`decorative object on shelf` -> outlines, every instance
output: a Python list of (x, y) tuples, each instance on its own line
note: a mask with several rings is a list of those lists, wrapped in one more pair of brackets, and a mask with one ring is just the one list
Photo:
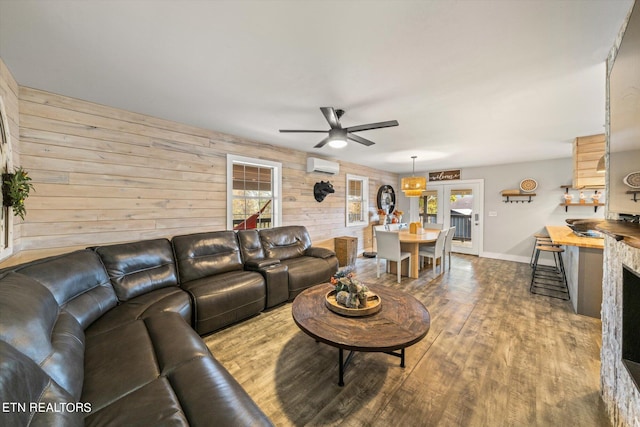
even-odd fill
[(396, 210), (393, 214), (394, 216), (394, 220), (393, 218), (392, 222), (397, 223), (401, 223), (402, 221), (402, 219), (403, 211)]
[(331, 279), (331, 283), (336, 287), (326, 295), (326, 306), (332, 311), (347, 316), (361, 316), (373, 314), (381, 309), (381, 301), (378, 295), (372, 292), (363, 284), (359, 280), (355, 279), (355, 273), (347, 269), (336, 272)]
[(411, 177), (406, 177), (402, 178), (401, 183), (402, 190), (405, 194), (406, 197), (420, 197), (423, 191), (427, 189), (425, 177), (415, 177), (415, 160), (418, 156), (412, 156), (413, 162), (413, 171)]
[[(579, 198), (579, 203), (572, 203), (573, 195), (569, 193), (569, 189), (574, 188), (570, 185), (563, 185), (561, 186), (565, 191), (563, 196), (564, 202), (559, 205), (565, 207), (565, 212), (568, 212), (568, 206), (593, 206), (596, 213), (599, 206), (604, 206), (604, 203), (600, 203), (599, 200), (603, 194), (600, 191), (599, 193), (597, 187), (593, 188), (595, 192), (593, 196), (591, 196), (592, 202), (590, 203), (586, 202), (587, 197), (582, 189), (580, 189)], [(590, 187), (582, 187), (587, 189)]]
[(536, 190), (538, 186), (538, 184), (536, 180), (531, 178), (526, 178), (521, 181), (519, 187), (521, 191), (527, 193), (532, 192)]
[(629, 174), (625, 176), (623, 180), (624, 184), (634, 189), (640, 189), (640, 171), (636, 171), (636, 172), (629, 173)]
[(393, 212), (395, 208), (396, 199), (395, 198), (395, 193), (393, 187), (389, 185), (383, 185), (378, 189), (377, 198), (377, 205), (378, 209), (385, 210), (385, 215)]
[(385, 225), (387, 221), (387, 216), (388, 218), (387, 211), (384, 209), (380, 209), (379, 207), (378, 211), (379, 219), (379, 224), (381, 225)]
[[(517, 189), (513, 189), (509, 190), (502, 190), (501, 195), (506, 199), (502, 201), (505, 203), (531, 203), (532, 197), (537, 195), (534, 193), (524, 193)], [(527, 198), (525, 199), (517, 199), (520, 197)], [(516, 199), (510, 199), (516, 196)]]
[(13, 173), (7, 173), (2, 175), (2, 185), (3, 205), (6, 206), (12, 207), (14, 215), (19, 217), (24, 220), (24, 216), (26, 215), (26, 209), (24, 203), (31, 190), (35, 191), (31, 179), (26, 171), (21, 167), (17, 167)]
[(314, 184), (314, 197), (317, 202), (322, 202), (327, 195), (335, 192), (334, 188), (330, 181), (324, 182), (326, 181), (322, 181)]

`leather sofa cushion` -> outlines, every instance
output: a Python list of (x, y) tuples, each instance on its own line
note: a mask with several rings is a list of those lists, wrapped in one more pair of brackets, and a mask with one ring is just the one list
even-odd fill
[(165, 312), (127, 324), (99, 335), (87, 337), (85, 362), (86, 378), (82, 400), (92, 404), (92, 413), (85, 419), (86, 426), (107, 425), (270, 425), (268, 419), (239, 385), (212, 356), (202, 340), (177, 313)]
[(61, 387), (73, 397), (79, 398), (82, 390), (83, 378), (84, 342), (85, 338), (83, 329), (74, 317), (65, 312), (61, 312), (57, 303), (50, 291), (35, 280), (21, 274), (11, 272), (0, 279), (0, 339), (9, 343), (36, 363)]
[(177, 236), (172, 239), (181, 284), (194, 280), (231, 271), (243, 270), (243, 266), (237, 238), (234, 231), (218, 231)]
[(108, 312), (84, 331), (87, 336), (102, 333), (139, 319), (143, 319), (160, 312), (169, 311), (178, 313), (188, 324), (192, 324), (192, 303), (189, 294), (181, 288), (172, 286), (155, 290), (133, 298), (127, 301), (122, 303)]
[(127, 301), (135, 297), (160, 288), (178, 285), (177, 277), (171, 244), (167, 239), (157, 239), (97, 247), (95, 250), (103, 262), (119, 301)]
[(0, 341), (0, 402), (7, 404), (24, 404), (24, 410), (18, 410), (0, 411), (0, 425), (5, 426), (63, 426), (67, 427), (84, 426), (84, 413), (80, 411), (43, 411), (37, 410), (32, 406), (44, 405), (45, 409), (49, 404), (56, 405), (62, 405), (76, 402), (75, 398), (68, 393), (54, 381), (31, 359), (4, 341)]
[(53, 295), (61, 308), (73, 315), (80, 324), (85, 328), (117, 304), (117, 298), (108, 276), (100, 259), (92, 250), (81, 250), (66, 254), (36, 261), (16, 267), (15, 271), (33, 278), (45, 286)]
[(237, 235), (242, 255), (244, 262), (260, 260), (265, 259), (265, 253), (263, 249), (259, 234), (256, 229), (249, 229), (247, 230), (238, 230)]
[(260, 237), (265, 254), (267, 258), (274, 258), (284, 260), (305, 255), (305, 251), (311, 246), (311, 242), (309, 234), (304, 226), (286, 226), (267, 229), (263, 229), (259, 231)]
[(328, 258), (327, 259), (303, 256), (282, 261), (282, 263), (288, 267), (288, 272), (289, 300), (293, 299), (301, 292), (305, 289), (316, 284), (328, 282), (333, 274), (338, 270), (338, 262), (336, 257)]
[(265, 308), (266, 296), (266, 288), (263, 276), (259, 273), (250, 271), (233, 271), (191, 281), (183, 284), (183, 288), (191, 294), (195, 301), (195, 330), (201, 335), (207, 334), (214, 331), (260, 313)]

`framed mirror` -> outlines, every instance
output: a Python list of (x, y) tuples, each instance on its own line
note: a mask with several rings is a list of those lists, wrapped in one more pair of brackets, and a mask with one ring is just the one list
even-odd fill
[(394, 211), (396, 202), (395, 193), (393, 187), (389, 185), (383, 185), (378, 189), (377, 198), (377, 204), (378, 208), (387, 211), (388, 214), (390, 214)]

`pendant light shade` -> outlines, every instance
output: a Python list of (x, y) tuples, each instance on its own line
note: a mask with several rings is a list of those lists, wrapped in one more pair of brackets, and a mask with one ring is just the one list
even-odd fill
[(406, 177), (401, 179), (401, 188), (404, 193), (406, 197), (419, 197), (423, 194), (421, 193), (426, 190), (426, 177), (415, 177), (415, 160), (418, 156), (412, 156), (413, 162), (413, 172), (411, 177)]
[(603, 155), (599, 160), (597, 164), (596, 171), (598, 173), (605, 173), (606, 169), (605, 168), (605, 156)]

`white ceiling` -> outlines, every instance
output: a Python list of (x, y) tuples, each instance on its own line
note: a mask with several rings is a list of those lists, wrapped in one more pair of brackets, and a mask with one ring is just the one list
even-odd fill
[[(605, 60), (633, 0), (550, 0), (318, 1), (314, 0), (174, 1), (26, 1), (0, 0), (0, 54), (19, 84), (270, 143), (400, 173), (411, 172), (411, 155), (417, 155), (416, 170), (423, 171), (517, 162), (570, 156), (573, 137), (604, 132)], [(318, 107), (331, 106), (347, 110), (341, 121), (346, 126), (397, 119), (401, 126), (362, 132), (361, 136), (377, 142), (371, 148), (352, 142), (345, 149), (313, 148), (324, 134), (280, 134), (277, 129), (329, 129)]]

